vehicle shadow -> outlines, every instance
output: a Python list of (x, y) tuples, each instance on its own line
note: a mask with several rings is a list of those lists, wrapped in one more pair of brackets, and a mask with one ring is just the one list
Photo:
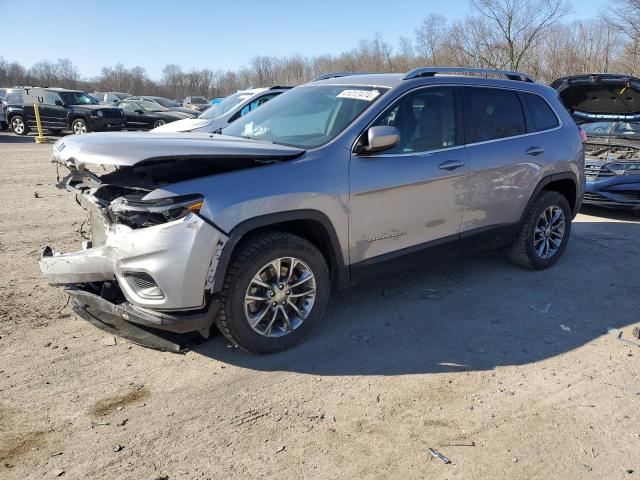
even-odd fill
[[(26, 135), (21, 136), (14, 134), (10, 131), (4, 131), (0, 133), (0, 144), (20, 144), (24, 143), (31, 144), (35, 143), (34, 137), (36, 136), (35, 133), (30, 133)], [(47, 138), (49, 143), (55, 143), (59, 139), (67, 135), (63, 133), (55, 134), (47, 134), (45, 131), (45, 135)]]
[(598, 217), (602, 217), (615, 220), (630, 221), (636, 221), (640, 219), (640, 208), (635, 210), (629, 209), (615, 209), (600, 207), (592, 205), (583, 205), (580, 211), (583, 214)]
[[(640, 264), (640, 223), (577, 222), (565, 256), (552, 268), (544, 271), (531, 271), (512, 266), (500, 252), (485, 253), (432, 265), (418, 267), (392, 276), (371, 279), (358, 287), (334, 293), (325, 319), (302, 344), (288, 351), (268, 356), (251, 355), (229, 345), (221, 334), (193, 349), (196, 353), (245, 368), (263, 371), (289, 371), (320, 375), (392, 375), (492, 369), (500, 366), (517, 365), (535, 362), (571, 351), (607, 333), (608, 327), (622, 328), (640, 320), (640, 302), (635, 285)], [(620, 355), (626, 355), (628, 349), (620, 342)]]

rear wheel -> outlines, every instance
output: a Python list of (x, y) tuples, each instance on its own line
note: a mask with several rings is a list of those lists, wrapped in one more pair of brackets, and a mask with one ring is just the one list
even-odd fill
[(22, 116), (16, 115), (11, 120), (11, 127), (14, 133), (18, 135), (25, 135), (29, 132), (29, 128), (27, 124)]
[(222, 306), (216, 320), (217, 326), (229, 341), (247, 351), (264, 354), (287, 349), (301, 340), (322, 318), (329, 298), (330, 288), (330, 275), (325, 259), (316, 247), (303, 238), (284, 232), (273, 231), (251, 236), (239, 246), (229, 266), (221, 292)]
[(166, 124), (167, 122), (165, 120), (159, 119), (154, 122), (153, 128), (156, 128)]
[(543, 191), (535, 201), (531, 207), (516, 239), (509, 249), (509, 257), (516, 264), (525, 267), (535, 269), (546, 269), (556, 263), (564, 251), (568, 242), (571, 231), (572, 212), (566, 197), (559, 193), (551, 191)]
[(72, 122), (71, 129), (74, 134), (83, 134), (88, 132), (87, 124), (86, 123), (84, 119), (78, 118), (80, 119), (76, 119)]

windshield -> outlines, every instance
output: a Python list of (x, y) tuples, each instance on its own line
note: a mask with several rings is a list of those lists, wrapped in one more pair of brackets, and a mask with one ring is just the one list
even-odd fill
[(156, 102), (162, 106), (166, 108), (170, 108), (178, 106), (176, 103), (168, 99), (161, 97), (155, 97), (151, 100)]
[(229, 96), (225, 98), (220, 102), (214, 105), (203, 112), (198, 118), (211, 119), (217, 118), (221, 116), (230, 110), (243, 101), (251, 97), (253, 94), (247, 93), (238, 92)]
[(132, 96), (126, 93), (114, 93), (115, 96), (121, 100), (123, 100)]
[(143, 110), (148, 111), (164, 111), (168, 110), (168, 109), (157, 103), (152, 101), (146, 100), (136, 102)]
[(99, 103), (95, 98), (86, 93), (82, 92), (58, 92), (64, 101), (68, 105), (94, 105)]
[(613, 136), (636, 137), (640, 138), (640, 122), (630, 122), (618, 121), (614, 122), (608, 121), (604, 121), (600, 122), (593, 122), (581, 124), (581, 126), (587, 135), (588, 136)]
[(206, 99), (203, 97), (191, 97), (191, 103), (194, 104), (206, 104), (208, 103)]
[(388, 89), (377, 87), (322, 85), (311, 85), (295, 88), (279, 96), (231, 124), (221, 132), (226, 135), (264, 140), (302, 148), (315, 148), (327, 143), (336, 137), (350, 125), (356, 118), (379, 98)]

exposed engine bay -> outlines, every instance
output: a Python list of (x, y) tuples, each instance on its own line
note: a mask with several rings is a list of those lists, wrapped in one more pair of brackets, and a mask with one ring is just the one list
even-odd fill
[(588, 143), (585, 145), (586, 149), (586, 156), (592, 159), (603, 160), (636, 160), (640, 161), (640, 148), (635, 148), (630, 146), (614, 145), (608, 145), (600, 143)]

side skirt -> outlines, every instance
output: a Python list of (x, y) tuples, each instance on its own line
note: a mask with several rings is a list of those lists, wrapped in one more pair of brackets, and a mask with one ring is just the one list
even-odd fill
[(442, 238), (365, 260), (351, 265), (351, 286), (361, 283), (369, 278), (387, 273), (406, 269), (417, 264), (431, 264), (477, 251), (497, 249), (508, 246), (514, 240), (519, 228), (519, 223), (498, 225), (468, 231), (461, 234)]

